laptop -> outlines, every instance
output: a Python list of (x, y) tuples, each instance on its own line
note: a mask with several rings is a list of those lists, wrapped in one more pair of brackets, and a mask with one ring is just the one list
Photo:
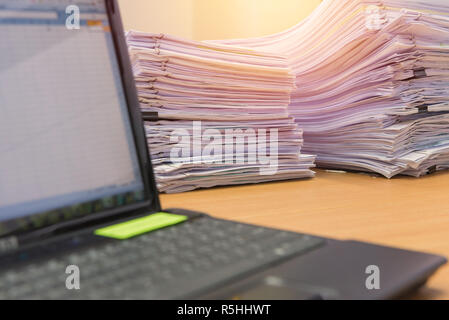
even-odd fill
[(117, 1), (107, 0), (0, 0), (0, 299), (246, 299), (250, 300), (351, 299), (386, 299), (402, 297), (423, 285), (446, 260), (440, 256), (385, 247), (353, 241), (340, 241), (211, 218), (208, 214), (180, 209), (161, 209), (151, 163)]

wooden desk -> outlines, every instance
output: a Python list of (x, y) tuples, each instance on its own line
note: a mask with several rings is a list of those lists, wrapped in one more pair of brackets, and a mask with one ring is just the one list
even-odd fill
[[(419, 179), (402, 177), (389, 180), (362, 174), (351, 174), (331, 173), (319, 170), (316, 178), (308, 180), (213, 189), (197, 191), (181, 194), (161, 196), (163, 208), (178, 207), (202, 211), (217, 217), (265, 226), (339, 239), (352, 239), (439, 254), (449, 257), (449, 172), (441, 173)], [(449, 267), (444, 267), (431, 281), (428, 286), (419, 292), (415, 298), (432, 299), (449, 299)]]

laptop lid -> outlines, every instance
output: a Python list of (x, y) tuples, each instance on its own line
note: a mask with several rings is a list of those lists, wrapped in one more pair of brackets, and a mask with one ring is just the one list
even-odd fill
[(136, 212), (143, 208), (151, 212), (161, 211), (139, 109), (139, 105), (117, 2), (112, 0), (0, 0), (0, 240), (40, 232), (57, 227)]

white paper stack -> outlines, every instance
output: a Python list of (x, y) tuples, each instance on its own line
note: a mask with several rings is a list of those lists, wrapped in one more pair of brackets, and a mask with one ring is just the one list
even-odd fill
[(325, 0), (308, 18), (293, 28), (282, 33), (262, 38), (212, 42), (286, 54), (296, 75), (296, 89), (293, 93), (289, 110), (304, 131), (304, 152), (316, 154), (318, 165), (325, 167), (376, 172), (390, 178), (398, 174), (420, 176), (449, 167), (449, 5), (448, 0), (389, 0), (383, 1), (341, 0), (337, 1)]
[(244, 184), (309, 177), (313, 177), (314, 156), (302, 155), (303, 133), (289, 113), (290, 96), (295, 87), (295, 78), (284, 56), (247, 49), (189, 41), (170, 36), (131, 31), (126, 34), (143, 115), (158, 114), (158, 120), (146, 122), (145, 126), (160, 191), (171, 193), (224, 185)]

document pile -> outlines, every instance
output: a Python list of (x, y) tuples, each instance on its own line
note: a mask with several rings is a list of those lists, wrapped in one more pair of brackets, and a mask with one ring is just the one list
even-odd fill
[(297, 90), (293, 91), (290, 112), (304, 131), (304, 152), (318, 155), (317, 164), (325, 167), (376, 172), (390, 178), (398, 174), (421, 176), (435, 171), (449, 168), (449, 2), (445, 0), (387, 0), (383, 1), (341, 0), (337, 1), (325, 0), (308, 18), (288, 31), (263, 38), (212, 42), (286, 54), (296, 75)]
[(287, 59), (277, 54), (265, 53), (252, 50), (185, 40), (169, 36), (130, 31), (126, 34), (142, 111), (145, 118), (156, 118), (145, 123), (146, 131), (160, 191), (170, 193), (223, 185), (244, 184), (311, 177), (315, 174), (309, 169), (314, 166), (315, 157), (300, 154), (303, 141), (302, 132), (288, 112), (291, 92), (295, 89), (295, 77), (288, 66)]

